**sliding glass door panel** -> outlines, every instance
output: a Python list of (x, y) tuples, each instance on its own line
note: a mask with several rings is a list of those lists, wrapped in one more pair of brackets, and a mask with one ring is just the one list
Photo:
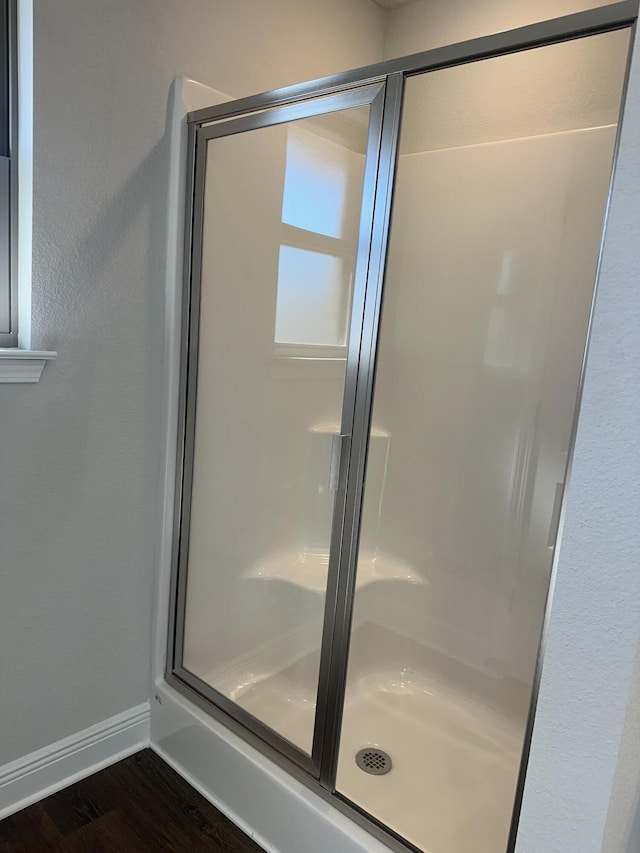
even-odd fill
[(410, 77), (406, 84), (384, 291), (362, 512), (348, 672), (336, 790), (418, 847), (430, 853), (497, 853), (506, 850), (531, 696), (599, 252), (630, 33), (625, 30)]

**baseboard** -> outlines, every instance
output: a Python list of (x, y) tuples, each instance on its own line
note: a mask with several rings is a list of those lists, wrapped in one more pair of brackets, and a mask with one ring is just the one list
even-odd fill
[(145, 703), (128, 710), (35, 752), (0, 767), (0, 820), (83, 778), (117, 761), (146, 747), (149, 743), (150, 713), (149, 704)]

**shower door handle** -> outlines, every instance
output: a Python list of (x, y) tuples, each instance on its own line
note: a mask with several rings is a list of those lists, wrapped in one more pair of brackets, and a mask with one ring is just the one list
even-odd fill
[(342, 459), (347, 457), (346, 456), (350, 439), (350, 434), (333, 434), (331, 444), (330, 464), (328, 485), (329, 491), (337, 491), (341, 486), (340, 478), (342, 463)]

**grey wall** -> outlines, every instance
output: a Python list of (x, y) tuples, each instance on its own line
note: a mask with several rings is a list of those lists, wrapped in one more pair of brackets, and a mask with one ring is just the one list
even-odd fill
[(33, 346), (58, 350), (58, 360), (47, 368), (40, 385), (0, 387), (0, 652), (0, 765), (148, 699), (151, 597), (158, 518), (166, 196), (168, 157), (165, 123), (171, 79), (183, 73), (236, 97), (375, 61), (381, 57), (383, 13), (368, 0), (303, 0), (293, 6), (284, 0), (77, 0), (34, 0), (34, 117)]

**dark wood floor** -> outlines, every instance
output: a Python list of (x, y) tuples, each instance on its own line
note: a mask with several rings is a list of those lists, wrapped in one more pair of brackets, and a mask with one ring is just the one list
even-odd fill
[(226, 853), (261, 853), (262, 849), (238, 829), (150, 750), (144, 750), (0, 822), (0, 853), (39, 853), (46, 851), (61, 853), (182, 853), (222, 851)]

